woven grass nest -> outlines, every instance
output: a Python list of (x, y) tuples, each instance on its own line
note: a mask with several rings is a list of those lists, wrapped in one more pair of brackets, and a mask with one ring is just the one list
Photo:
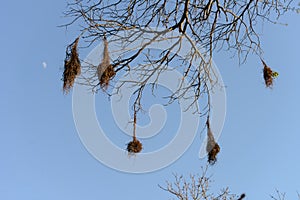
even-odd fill
[(220, 146), (216, 143), (212, 132), (210, 128), (209, 117), (208, 118), (206, 123), (207, 127), (207, 138), (208, 136), (206, 150), (208, 154), (208, 163), (212, 165), (216, 163), (217, 159), (217, 155), (220, 151)]
[(108, 42), (106, 39), (106, 37), (104, 37), (104, 42), (103, 40), (104, 45), (103, 56), (102, 62), (98, 65), (97, 70), (97, 74), (100, 86), (104, 89), (108, 89), (107, 88), (109, 85), (110, 80), (114, 77), (116, 73), (114, 70), (113, 65), (110, 64), (110, 59), (108, 47)]
[(126, 149), (129, 154), (133, 154), (141, 152), (142, 148), (143, 150), (142, 143), (140, 141), (135, 138), (133, 138), (133, 140), (127, 144), (127, 149)]
[(270, 87), (270, 89), (273, 85), (273, 80), (279, 76), (279, 73), (275, 71), (274, 71), (268, 66), (267, 65), (263, 60), (261, 60), (263, 64), (264, 68), (263, 69), (263, 79), (264, 77), (266, 87)]
[(75, 79), (81, 72), (81, 66), (77, 49), (78, 44), (79, 40), (79, 36), (72, 44), (67, 47), (66, 53), (66, 57), (64, 63), (63, 82), (64, 82), (63, 87), (63, 92), (67, 94), (73, 86)]
[(99, 82), (101, 87), (106, 89), (108, 86), (110, 81), (115, 75), (116, 74), (112, 65), (110, 64), (103, 72), (103, 67), (101, 65), (99, 66), (97, 71), (98, 75)]
[(273, 72), (270, 67), (269, 68), (263, 60), (262, 61), (264, 67), (263, 70), (263, 79), (264, 77), (266, 87), (272, 87), (273, 83)]
[(217, 155), (220, 151), (220, 147), (216, 142), (213, 147), (208, 153), (208, 163), (213, 165), (217, 161), (217, 157), (216, 157)]

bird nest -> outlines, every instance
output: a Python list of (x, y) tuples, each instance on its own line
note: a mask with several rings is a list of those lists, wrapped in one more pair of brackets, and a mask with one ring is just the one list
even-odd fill
[(135, 137), (132, 141), (127, 144), (127, 151), (129, 154), (133, 154), (141, 152), (141, 151), (143, 147), (142, 148), (142, 144), (139, 140), (138, 141)]
[(217, 161), (217, 157), (216, 157), (217, 155), (220, 151), (220, 146), (216, 143), (214, 143), (214, 145), (212, 149), (208, 152), (208, 163), (213, 165)]
[(208, 154), (208, 163), (212, 165), (217, 161), (217, 155), (220, 151), (220, 147), (216, 142), (212, 132), (210, 128), (209, 118), (208, 118), (206, 123), (207, 127), (207, 138), (208, 136), (206, 150)]
[(104, 46), (103, 53), (103, 57), (101, 63), (98, 65), (97, 70), (97, 74), (99, 82), (100, 85), (102, 89), (107, 89), (107, 88), (109, 85), (110, 80), (114, 77), (116, 73), (113, 66), (110, 62), (110, 59), (108, 46), (108, 42), (105, 36), (103, 42)]
[(273, 72), (270, 67), (269, 67), (264, 63), (263, 75), (265, 82), (266, 87), (271, 87), (273, 84)]
[(106, 89), (108, 86), (110, 81), (115, 75), (116, 74), (112, 65), (111, 64), (106, 67), (104, 71), (103, 69), (103, 65), (100, 64), (97, 71), (98, 75), (99, 82), (101, 87)]
[(81, 66), (79, 56), (77, 49), (79, 38), (77, 38), (72, 44), (67, 47), (66, 53), (66, 57), (64, 63), (63, 82), (64, 82), (63, 87), (63, 91), (66, 93), (68, 93), (73, 86), (76, 76), (78, 76), (81, 72)]
[(279, 75), (278, 72), (274, 71), (268, 66), (267, 65), (263, 60), (261, 60), (263, 64), (264, 68), (263, 69), (263, 76), (265, 83), (266, 87), (270, 87), (270, 88), (272, 87), (274, 78), (275, 78)]

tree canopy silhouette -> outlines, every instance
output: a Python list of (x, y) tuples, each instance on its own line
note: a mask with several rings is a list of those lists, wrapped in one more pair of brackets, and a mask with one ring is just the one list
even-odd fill
[[(294, 1), (290, 0), (167, 0), (159, 1), (155, 0), (76, 0), (68, 4), (65, 14), (70, 20), (64, 27), (76, 26), (80, 28), (78, 35), (73, 43), (67, 47), (64, 75), (64, 89), (67, 93), (73, 85), (75, 77), (79, 75), (80, 70), (77, 49), (77, 45), (87, 48), (104, 40), (104, 51), (101, 63), (97, 66), (89, 64), (81, 65), (81, 71), (90, 73), (81, 73), (82, 83), (88, 85), (93, 92), (101, 89), (106, 90), (110, 85), (110, 81), (117, 75), (122, 72), (126, 75), (133, 73), (138, 74), (137, 79), (128, 81), (137, 88), (133, 105), (134, 114), (138, 113), (142, 108), (141, 100), (146, 86), (151, 78), (158, 80), (163, 72), (175, 68), (179, 69), (182, 73), (182, 78), (176, 91), (169, 95), (169, 103), (182, 99), (189, 98), (193, 100), (189, 108), (203, 115), (209, 115), (211, 110), (209, 95), (214, 85), (218, 84), (218, 80), (215, 76), (212, 59), (215, 51), (231, 51), (241, 63), (245, 62), (249, 54), (253, 54), (262, 60), (264, 71), (263, 77), (267, 87), (272, 87), (273, 79), (279, 74), (271, 70), (263, 59), (260, 34), (257, 30), (257, 25), (264, 23), (270, 23), (277, 24), (280, 17), (289, 11), (294, 12), (299, 12)], [(109, 55), (109, 44), (116, 41), (120, 44), (117, 58)], [(151, 45), (166, 41), (170, 44), (158, 52), (153, 50)], [(208, 104), (199, 109), (195, 104), (199, 99), (206, 95)], [(185, 44), (190, 44), (190, 49), (184, 54), (179, 55)], [(142, 41), (138, 45), (132, 46), (137, 40)], [(154, 91), (156, 84), (151, 84)], [(186, 96), (192, 90), (192, 95)], [(132, 141), (136, 141), (135, 135)], [(126, 85), (122, 83), (119, 87)]]

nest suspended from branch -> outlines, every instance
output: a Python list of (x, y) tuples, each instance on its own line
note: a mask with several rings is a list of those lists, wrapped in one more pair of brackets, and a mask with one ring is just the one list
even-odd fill
[(133, 136), (133, 140), (127, 144), (127, 150), (129, 154), (133, 154), (141, 152), (141, 151), (143, 147), (142, 148), (142, 143), (134, 137)]
[(137, 112), (135, 109), (134, 113), (133, 130), (133, 140), (127, 144), (127, 150), (129, 154), (133, 154), (141, 152), (142, 148), (143, 150), (142, 143), (138, 140), (136, 138), (136, 124), (137, 120), (136, 118)]
[(266, 87), (272, 87), (274, 78), (275, 78), (279, 75), (278, 74), (277, 72), (273, 72), (271, 68), (268, 66), (266, 64), (263, 60), (261, 60), (263, 64), (264, 68), (263, 69), (263, 79), (264, 77)]
[(216, 160), (217, 161), (216, 155), (220, 152), (220, 146), (216, 143), (212, 132), (210, 128), (209, 120), (208, 118), (206, 123), (207, 125), (207, 138), (208, 136), (206, 150), (208, 154), (208, 163), (212, 165), (215, 164)]
[(81, 66), (77, 49), (78, 44), (79, 40), (79, 36), (74, 42), (67, 47), (66, 52), (66, 57), (64, 63), (63, 82), (64, 82), (63, 86), (63, 90), (65, 94), (67, 94), (73, 86), (75, 79), (81, 72)]
[(104, 89), (107, 89), (108, 86), (110, 81), (115, 75), (116, 74), (113, 67), (110, 63), (110, 60), (108, 48), (108, 43), (105, 37), (104, 40), (104, 46), (103, 57), (102, 62), (98, 65), (97, 70), (97, 74), (100, 86)]

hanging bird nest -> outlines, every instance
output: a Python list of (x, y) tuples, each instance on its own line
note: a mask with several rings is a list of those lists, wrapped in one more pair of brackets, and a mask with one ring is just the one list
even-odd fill
[[(116, 74), (112, 65), (110, 65), (112, 64), (108, 65), (108, 67), (101, 65), (99, 65), (97, 70), (100, 86), (105, 89), (107, 89), (108, 86), (110, 81), (115, 75)], [(103, 70), (104, 69), (106, 70)]]
[(110, 81), (115, 75), (116, 74), (113, 67), (110, 63), (110, 58), (108, 48), (108, 43), (105, 37), (104, 40), (104, 46), (103, 57), (102, 62), (98, 65), (97, 70), (97, 74), (100, 86), (105, 89), (107, 89), (108, 86)]
[(78, 44), (79, 40), (79, 36), (74, 42), (67, 47), (66, 52), (66, 57), (64, 63), (63, 82), (64, 82), (63, 86), (63, 90), (65, 94), (67, 94), (73, 86), (75, 79), (81, 72), (81, 66), (77, 49)]
[(136, 125), (137, 119), (136, 114), (137, 116), (137, 112), (135, 109), (134, 113), (133, 130), (133, 140), (127, 144), (127, 151), (129, 154), (133, 154), (141, 152), (142, 148), (143, 150), (142, 143), (138, 140), (136, 138)]
[(216, 155), (220, 152), (220, 146), (216, 143), (212, 132), (210, 128), (209, 119), (207, 119), (207, 138), (208, 136), (206, 150), (208, 154), (208, 163), (212, 165), (216, 163), (215, 162), (217, 161)]
[(209, 164), (214, 165), (217, 160), (216, 155), (217, 157), (217, 155), (220, 151), (220, 147), (216, 142), (212, 149), (208, 152), (208, 160)]
[(273, 80), (272, 73), (273, 73), (270, 67), (269, 68), (263, 60), (262, 62), (264, 66), (263, 73), (263, 75), (265, 82), (266, 87), (271, 87), (273, 84)]
[(270, 89), (273, 85), (273, 81), (275, 77), (276, 78), (278, 75), (278, 73), (273, 71), (272, 70), (263, 60), (261, 60), (263, 64), (264, 68), (263, 69), (263, 79), (264, 77), (266, 87), (270, 87)]
[(141, 152), (141, 151), (143, 147), (142, 148), (142, 143), (134, 137), (133, 136), (133, 140), (127, 144), (127, 151), (129, 154), (133, 154)]

